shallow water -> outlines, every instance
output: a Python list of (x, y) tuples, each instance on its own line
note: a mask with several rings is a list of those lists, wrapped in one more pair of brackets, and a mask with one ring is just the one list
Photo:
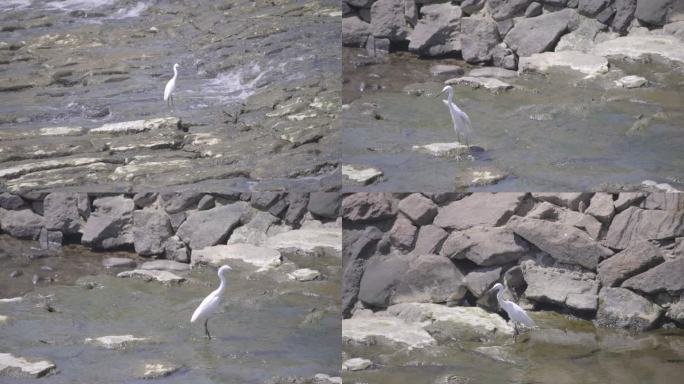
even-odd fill
[[(412, 350), (380, 343), (372, 346), (344, 345), (345, 358), (362, 357), (372, 360), (375, 367), (365, 371), (343, 373), (344, 382), (415, 384), (516, 383), (679, 383), (684, 365), (684, 332), (680, 330), (664, 330), (634, 334), (615, 330), (595, 329), (589, 321), (563, 319), (558, 315), (548, 314), (548, 319), (539, 321), (536, 317), (540, 329), (519, 336), (516, 342), (511, 339), (494, 342), (461, 342), (453, 340), (441, 342), (438, 346)], [(498, 357), (494, 358), (475, 349), (487, 346), (498, 352)]]
[[(341, 116), (344, 122), (342, 149), (344, 163), (372, 166), (384, 172), (384, 179), (369, 186), (346, 185), (347, 190), (404, 191), (488, 190), (530, 191), (634, 189), (645, 179), (666, 182), (680, 188), (684, 185), (684, 157), (681, 150), (684, 144), (684, 66), (654, 62), (646, 64), (614, 62), (610, 73), (597, 79), (586, 80), (576, 73), (558, 71), (549, 75), (531, 74), (501, 80), (514, 85), (514, 89), (496, 94), (486, 90), (459, 86), (455, 88), (454, 101), (470, 116), (474, 131), (469, 144), (484, 147), (485, 152), (475, 154), (473, 158), (449, 159), (413, 152), (411, 146), (456, 141), (448, 111), (441, 101), (432, 97), (440, 91), (448, 77), (432, 77), (429, 68), (434, 64), (465, 64), (455, 60), (420, 60), (406, 53), (391, 54), (378, 64), (368, 65), (363, 50), (345, 48), (343, 52), (344, 72), (343, 104), (348, 105)], [(463, 176), (469, 170), (491, 170), (508, 176), (494, 185), (474, 186)], [(651, 85), (640, 89), (616, 89), (612, 81), (626, 74), (646, 76)]]
[[(120, 271), (91, 271), (91, 275), (83, 274), (74, 285), (61, 283), (40, 284), (25, 295), (20, 303), (0, 303), (0, 314), (11, 317), (9, 323), (0, 326), (1, 350), (18, 356), (48, 359), (56, 364), (59, 372), (42, 380), (53, 383), (90, 382), (107, 383), (144, 381), (139, 378), (145, 363), (164, 362), (182, 367), (177, 373), (155, 381), (169, 383), (181, 382), (206, 383), (264, 383), (275, 377), (311, 377), (317, 373), (336, 375), (339, 370), (340, 343), (339, 298), (340, 269), (333, 259), (297, 260), (299, 267), (317, 268), (325, 278), (319, 281), (297, 282), (287, 280), (286, 273), (295, 267), (291, 262), (269, 272), (257, 273), (249, 266), (236, 264), (228, 276), (229, 284), (224, 299), (222, 312), (211, 319), (209, 325), (213, 337), (211, 341), (204, 339), (202, 325), (190, 326), (189, 319), (196, 306), (218, 283), (214, 268), (200, 268), (193, 270), (182, 284), (169, 286), (137, 279), (115, 278), (113, 274)], [(84, 338), (126, 334), (149, 338), (151, 342), (130, 346), (123, 350), (108, 350), (84, 344)], [(57, 256), (35, 260), (37, 266), (51, 264), (57, 274), (69, 266), (67, 259), (93, 255), (81, 247), (74, 247)], [(5, 289), (9, 271), (7, 258), (2, 258), (2, 298), (7, 297)], [(26, 380), (3, 377), (2, 383), (20, 383)], [(3, 250), (16, 258), (17, 248)], [(91, 290), (83, 286), (87, 283), (95, 283)], [(46, 310), (46, 302), (53, 308), (52, 312)], [(102, 252), (101, 257), (113, 255)]]

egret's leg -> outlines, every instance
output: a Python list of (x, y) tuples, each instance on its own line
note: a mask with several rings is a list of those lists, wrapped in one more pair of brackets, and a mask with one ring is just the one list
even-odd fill
[(170, 99), (172, 108), (175, 108), (175, 105), (172, 94), (170, 97)]
[(205, 321), (204, 325), (205, 327), (205, 333), (208, 339), (212, 339), (211, 338), (208, 328), (208, 317)]
[(517, 340), (517, 336), (519, 333), (518, 328), (516, 323), (514, 321), (514, 342), (518, 341)]

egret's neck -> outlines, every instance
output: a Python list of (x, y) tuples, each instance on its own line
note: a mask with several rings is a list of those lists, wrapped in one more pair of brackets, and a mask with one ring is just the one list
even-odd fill
[(174, 74), (173, 78), (176, 79), (177, 77), (177, 69), (174, 65), (173, 70), (174, 70)]
[(225, 274), (219, 274), (220, 284), (218, 290), (221, 295), (225, 290), (227, 286), (227, 281), (225, 276), (223, 275)]
[(503, 298), (504, 292), (502, 291), (504, 291), (503, 287), (500, 287), (498, 290), (497, 294), (496, 296), (499, 303), (503, 302)]
[(448, 99), (449, 103), (452, 103), (453, 101), (453, 91), (454, 90), (450, 89), (448, 91)]

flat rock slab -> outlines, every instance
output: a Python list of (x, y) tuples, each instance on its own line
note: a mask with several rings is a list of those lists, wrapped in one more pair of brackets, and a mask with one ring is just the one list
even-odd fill
[(293, 252), (299, 255), (311, 256), (324, 255), (341, 256), (342, 248), (342, 232), (341, 228), (335, 227), (313, 227), (313, 226), (285, 232), (272, 236), (266, 241), (265, 246), (269, 248), (275, 249), (283, 253)]
[(57, 366), (52, 362), (47, 360), (29, 361), (28, 359), (21, 357), (17, 357), (8, 353), (0, 353), (0, 376), (4, 375), (18, 377), (22, 377), (39, 378), (55, 372)]
[(382, 171), (376, 168), (367, 166), (357, 165), (342, 165), (342, 175), (353, 182), (365, 185), (370, 184), (377, 180), (383, 175)]
[(137, 264), (135, 260), (127, 258), (115, 257), (110, 257), (103, 260), (102, 263), (105, 268), (131, 268), (131, 267), (135, 268)]
[(93, 134), (107, 134), (112, 135), (129, 134), (133, 134), (161, 128), (177, 128), (180, 119), (173, 117), (166, 117), (164, 118), (160, 118), (112, 123), (105, 124), (100, 127), (91, 129), (88, 133)]
[(500, 226), (505, 224), (518, 208), (527, 194), (521, 193), (477, 193), (451, 203), (440, 209), (437, 216), (435, 217), (434, 224), (443, 228), (447, 228), (459, 230), (464, 230), (474, 226)]
[(307, 268), (302, 269), (298, 269), (287, 275), (292, 279), (299, 281), (311, 281), (316, 279), (320, 277), (320, 272)]
[(267, 269), (279, 266), (282, 262), (282, 257), (280, 252), (270, 247), (255, 246), (250, 244), (235, 243), (237, 244), (218, 245), (192, 251), (191, 264), (208, 264), (216, 267), (220, 267), (230, 260), (238, 260), (252, 265), (262, 269)]
[(431, 155), (438, 157), (461, 159), (461, 156), (470, 154), (470, 146), (456, 142), (446, 142), (444, 143), (434, 143), (423, 145), (416, 145), (412, 146), (412, 150), (414, 151)]
[(609, 68), (609, 64), (606, 58), (601, 56), (575, 51), (562, 51), (558, 52), (547, 52), (534, 54), (526, 57), (520, 57), (519, 62), (519, 73), (532, 72), (547, 73), (553, 68), (566, 68), (583, 73), (590, 76), (607, 73)]
[(139, 338), (132, 335), (114, 335), (110, 336), (105, 336), (94, 338), (86, 338), (85, 341), (86, 344), (92, 345), (100, 347), (107, 349), (123, 349), (136, 344), (147, 342), (149, 342), (149, 338)]
[(530, 300), (565, 306), (571, 309), (579, 311), (595, 311), (597, 307), (597, 297), (599, 284), (595, 279), (594, 273), (584, 273), (551, 267), (545, 267), (538, 265), (533, 260), (528, 260), (521, 263), (524, 278), (528, 285), (524, 295)]
[(620, 87), (627, 88), (638, 88), (643, 86), (647, 84), (648, 80), (646, 78), (639, 76), (632, 75), (628, 76), (625, 76), (615, 81), (615, 84)]
[(603, 288), (599, 294), (599, 305), (597, 315), (597, 321), (601, 326), (608, 327), (629, 328), (634, 330), (643, 331), (651, 329), (664, 312), (663, 308), (651, 302), (645, 298), (627, 289), (621, 288)]
[(528, 247), (524, 240), (514, 234), (509, 228), (501, 227), (493, 227), (477, 226), (461, 231), (455, 231), (451, 233), (444, 243), (440, 252), (441, 255), (458, 260), (467, 259), (473, 262), (479, 266), (492, 266), (510, 263), (519, 259), (528, 252)]
[(391, 343), (397, 343), (404, 344), (412, 348), (421, 348), (436, 345), (436, 340), (418, 324), (408, 323), (395, 317), (367, 316), (356, 318), (346, 319), (342, 320), (342, 337), (343, 341), (349, 343), (368, 344), (378, 340), (383, 339)]
[(352, 358), (343, 362), (342, 367), (342, 371), (358, 371), (367, 369), (372, 366), (372, 361), (367, 359), (361, 358)]
[(176, 271), (182, 272), (183, 271), (187, 271), (191, 268), (189, 264), (175, 261), (171, 260), (152, 260), (154, 261), (149, 261), (142, 264), (139, 269), (146, 270)]
[(152, 281), (152, 280), (160, 282), (164, 284), (174, 284), (179, 283), (185, 281), (185, 278), (179, 276), (167, 271), (155, 270), (135, 269), (137, 270), (127, 271), (121, 272), (117, 274), (117, 277), (124, 278), (138, 278), (142, 279), (146, 281)]
[(658, 248), (647, 242), (641, 242), (622, 251), (607, 259), (600, 263), (597, 270), (599, 279), (604, 287), (609, 287), (618, 286), (627, 279), (635, 275), (639, 274), (664, 261), (664, 257)]
[(684, 42), (673, 36), (663, 35), (646, 35), (644, 36), (627, 36), (615, 38), (598, 44), (593, 48), (592, 53), (602, 56), (624, 56), (632, 58), (638, 58), (647, 55), (658, 55), (673, 61), (684, 62)]
[(152, 362), (148, 363), (145, 363), (142, 369), (142, 374), (140, 377), (143, 379), (156, 379), (166, 377), (174, 373), (180, 369), (180, 367), (176, 365), (168, 363), (160, 362)]
[(510, 84), (506, 83), (496, 78), (486, 77), (465, 76), (463, 77), (446, 80), (444, 84), (451, 85), (461, 85), (468, 86), (475, 89), (480, 88), (484, 88), (493, 91), (501, 91), (508, 90), (514, 87)]
[(615, 216), (612, 221), (603, 244), (612, 248), (620, 249), (624, 249), (641, 241), (648, 240), (658, 240), (678, 237), (684, 235), (684, 211), (647, 210), (631, 206)]
[(678, 257), (658, 265), (642, 273), (628, 279), (622, 283), (622, 287), (627, 288), (648, 294), (652, 294), (660, 292), (669, 292), (673, 294), (684, 291), (684, 257)]

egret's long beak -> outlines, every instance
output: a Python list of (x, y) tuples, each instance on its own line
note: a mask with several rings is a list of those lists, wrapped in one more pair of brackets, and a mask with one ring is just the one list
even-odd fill
[(436, 97), (438, 97), (447, 92), (445, 91), (447, 90), (442, 90), (442, 91), (432, 97), (438, 98)]

